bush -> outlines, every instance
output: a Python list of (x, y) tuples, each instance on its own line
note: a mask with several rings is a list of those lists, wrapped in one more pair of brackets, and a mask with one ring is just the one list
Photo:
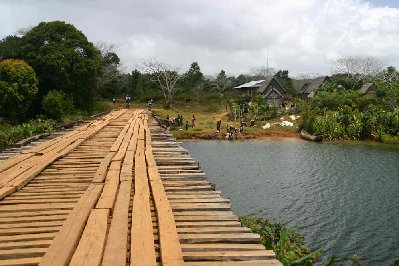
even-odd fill
[(19, 60), (8, 59), (0, 62), (0, 115), (12, 119), (25, 119), (29, 109), (38, 91), (37, 87), (38, 83), (35, 72), (25, 61)]
[(52, 132), (54, 129), (54, 121), (48, 120), (43, 120), (38, 119), (34, 120), (15, 126), (11, 126), (7, 124), (0, 126), (0, 146), (4, 146), (11, 145), (25, 138), (33, 136), (33, 135), (48, 132)]
[(74, 108), (73, 104), (73, 100), (67, 95), (63, 92), (55, 90), (51, 90), (47, 95), (43, 97), (42, 104), (42, 108), (46, 115), (50, 118), (56, 119), (59, 120), (63, 118), (66, 114), (70, 114), (73, 110)]
[(260, 243), (268, 249), (272, 249), (276, 252), (277, 259), (283, 263), (283, 265), (313, 265), (323, 250), (311, 251), (304, 243), (304, 235), (298, 233), (293, 230), (286, 228), (282, 223), (265, 220), (252, 216), (240, 217), (240, 222), (245, 226), (249, 228), (254, 232), (260, 234)]

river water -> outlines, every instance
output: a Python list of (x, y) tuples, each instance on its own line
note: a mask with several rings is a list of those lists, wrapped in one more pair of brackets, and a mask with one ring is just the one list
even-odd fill
[(338, 256), (338, 265), (346, 265), (348, 256), (357, 255), (363, 258), (371, 265), (392, 265), (395, 259), (399, 259), (399, 146), (372, 144), (339, 144), (335, 143), (321, 144), (299, 140), (243, 141), (205, 141), (188, 141), (183, 144), (189, 151), (193, 158), (199, 161), (210, 182), (215, 183), (217, 190), (221, 190), (223, 195), (231, 199), (232, 209), (238, 216), (253, 215), (274, 220), (283, 221), (290, 227), (295, 228), (306, 236), (308, 245), (314, 249), (323, 248), (322, 262), (332, 255)]

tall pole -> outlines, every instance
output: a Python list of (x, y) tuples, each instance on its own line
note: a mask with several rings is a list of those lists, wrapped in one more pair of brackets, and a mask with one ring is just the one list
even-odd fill
[(267, 76), (269, 73), (269, 67), (268, 54), (268, 44), (267, 46)]

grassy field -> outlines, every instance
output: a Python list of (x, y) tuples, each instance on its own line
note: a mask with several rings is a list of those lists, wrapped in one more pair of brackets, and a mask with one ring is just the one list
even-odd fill
[[(192, 103), (186, 105), (176, 106), (170, 109), (165, 109), (158, 105), (153, 106), (153, 113), (164, 120), (168, 114), (171, 117), (177, 117), (179, 112), (183, 116), (184, 126), (187, 120), (189, 124), (189, 129), (185, 131), (185, 126), (177, 129), (171, 129), (171, 133), (178, 139), (225, 139), (227, 132), (227, 126), (230, 125), (239, 128), (239, 121), (229, 121), (228, 117), (228, 113), (223, 105), (208, 105)], [(257, 121), (255, 127), (249, 127), (249, 122), (247, 122), (248, 126), (244, 128), (243, 134), (238, 134), (238, 139), (248, 139), (277, 138), (295, 138), (299, 137), (298, 122), (293, 121), (294, 125), (293, 127), (283, 127), (278, 125), (274, 125), (269, 129), (262, 129), (262, 126), (268, 123), (274, 123), (279, 121), (279, 117), (275, 119), (267, 121)], [(216, 123), (218, 119), (222, 119), (221, 133), (216, 132)], [(191, 120), (193, 114), (196, 118), (196, 124), (195, 128), (191, 128)]]

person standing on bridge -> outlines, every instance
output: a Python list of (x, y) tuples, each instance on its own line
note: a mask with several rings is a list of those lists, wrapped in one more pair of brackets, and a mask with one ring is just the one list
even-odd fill
[(126, 107), (126, 108), (130, 108), (130, 105), (131, 99), (129, 95), (127, 95), (125, 99)]

